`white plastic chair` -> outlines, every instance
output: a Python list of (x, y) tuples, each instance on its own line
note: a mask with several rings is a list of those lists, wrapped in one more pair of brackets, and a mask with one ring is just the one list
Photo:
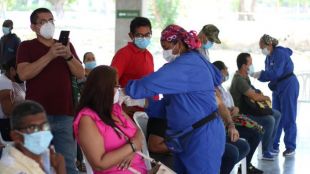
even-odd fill
[(86, 170), (86, 174), (93, 174), (93, 172), (92, 168), (89, 163), (85, 155), (84, 156), (84, 152), (82, 150), (81, 148), (81, 150), (83, 155), (83, 159), (85, 163)]
[[(135, 112), (133, 116), (133, 118), (135, 122), (141, 131), (142, 131), (143, 135), (143, 141), (142, 152), (145, 156), (150, 157), (149, 154), (148, 148), (145, 135), (147, 134), (147, 126), (148, 120), (149, 118), (145, 112)], [(145, 159), (145, 163), (148, 171), (152, 169), (151, 162), (149, 160)]]
[[(241, 174), (247, 174), (247, 161), (245, 156), (240, 162), (235, 165), (236, 166), (242, 165), (241, 166)], [(245, 141), (247, 141), (243, 138), (239, 138), (241, 139)]]
[(9, 142), (4, 140), (3, 139), (0, 131), (0, 143), (4, 145), (5, 146), (9, 145), (11, 143), (13, 142)]

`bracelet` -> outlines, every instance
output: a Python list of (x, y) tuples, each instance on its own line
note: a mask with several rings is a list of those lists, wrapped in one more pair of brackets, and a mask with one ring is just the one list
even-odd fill
[(64, 60), (69, 61), (73, 59), (73, 58), (74, 57), (72, 55)]
[(129, 141), (128, 143), (129, 143), (134, 153), (135, 152), (136, 152), (137, 149), (135, 144), (133, 142)]
[(226, 126), (228, 128), (232, 126), (235, 127), (235, 124), (233, 122), (229, 122)]

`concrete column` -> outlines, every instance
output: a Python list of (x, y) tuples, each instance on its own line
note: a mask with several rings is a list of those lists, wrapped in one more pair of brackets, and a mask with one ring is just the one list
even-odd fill
[(143, 4), (143, 0), (116, 0), (116, 17), (115, 36), (115, 52), (119, 49), (126, 45), (128, 41), (132, 41), (131, 40), (128, 35), (130, 31), (130, 24), (131, 20), (137, 16), (143, 16), (142, 14)]

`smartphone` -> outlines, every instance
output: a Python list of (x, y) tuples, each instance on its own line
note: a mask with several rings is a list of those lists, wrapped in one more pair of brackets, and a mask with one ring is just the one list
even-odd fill
[(66, 46), (68, 42), (69, 38), (70, 31), (68, 31), (62, 30), (60, 33), (59, 39), (58, 42), (59, 42)]

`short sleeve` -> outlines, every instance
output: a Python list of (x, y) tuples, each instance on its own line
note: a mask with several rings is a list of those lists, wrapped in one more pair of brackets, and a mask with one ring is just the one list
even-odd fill
[(126, 54), (126, 53), (124, 49), (122, 49), (118, 51), (113, 58), (111, 64), (112, 67), (116, 68), (118, 75), (119, 80), (123, 75), (125, 69), (128, 63), (128, 61), (127, 63), (128, 57), (130, 55)]
[(17, 64), (25, 62), (27, 62), (31, 63), (30, 56), (29, 41), (24, 41), (26, 42), (22, 42), (19, 46), (17, 50), (17, 53), (16, 58)]
[(236, 83), (238, 84), (237, 87), (238, 91), (242, 94), (245, 94), (251, 87), (249, 83), (244, 79), (242, 78), (238, 78)]

